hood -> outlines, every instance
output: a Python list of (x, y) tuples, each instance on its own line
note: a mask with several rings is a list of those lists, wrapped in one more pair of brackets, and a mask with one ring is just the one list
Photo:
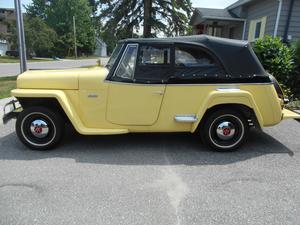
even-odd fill
[(90, 74), (99, 74), (99, 76), (103, 76), (106, 70), (105, 68), (97, 67), (91, 68), (80, 68), (76, 69), (56, 70), (30, 70), (25, 72), (18, 76), (17, 81), (17, 88), (24, 89), (48, 89), (69, 90), (75, 90), (79, 89), (79, 76), (82, 75), (82, 76)]

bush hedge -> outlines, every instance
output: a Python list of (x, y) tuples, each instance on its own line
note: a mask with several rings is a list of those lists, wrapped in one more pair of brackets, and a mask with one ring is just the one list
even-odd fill
[(258, 40), (253, 44), (253, 48), (256, 54), (264, 67), (270, 74), (274, 75), (279, 82), (282, 86), (287, 97), (291, 98), (300, 96), (299, 83), (300, 80), (298, 70), (300, 68), (297, 63), (297, 55), (296, 53), (300, 54), (300, 44), (298, 44), (298, 49), (290, 47), (283, 43), (280, 38), (276, 37), (274, 38), (270, 36), (266, 36), (263, 38)]

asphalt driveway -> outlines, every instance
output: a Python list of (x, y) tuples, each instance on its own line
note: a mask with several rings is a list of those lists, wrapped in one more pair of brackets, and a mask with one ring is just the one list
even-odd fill
[(201, 144), (196, 136), (188, 134), (134, 134), (115, 136), (102, 136), (84, 137), (68, 129), (61, 145), (55, 150), (44, 152), (37, 152), (26, 149), (18, 140), (14, 131), (14, 123), (11, 122), (5, 126), (0, 124), (0, 225), (10, 225), (47, 224), (51, 225), (72, 224), (84, 225), (107, 224), (149, 225), (160, 224), (167, 225), (232, 224), (266, 224), (279, 225), (300, 224), (300, 123), (290, 120), (272, 128), (265, 129), (265, 133), (253, 130), (248, 141), (240, 151), (232, 153), (217, 153), (209, 151)]

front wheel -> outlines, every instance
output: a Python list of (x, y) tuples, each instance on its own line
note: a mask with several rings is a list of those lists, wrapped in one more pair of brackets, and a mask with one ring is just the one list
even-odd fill
[(19, 138), (25, 145), (34, 150), (47, 150), (52, 148), (58, 144), (62, 137), (64, 128), (64, 122), (62, 118), (59, 114), (52, 111), (47, 108), (43, 107), (32, 107), (24, 110), (19, 114), (16, 123), (16, 132)]
[(248, 135), (249, 127), (243, 115), (236, 111), (230, 110), (219, 110), (206, 117), (202, 127), (201, 132), (202, 139), (208, 146), (217, 151), (223, 151), (221, 152), (231, 151), (235, 150), (242, 145)]

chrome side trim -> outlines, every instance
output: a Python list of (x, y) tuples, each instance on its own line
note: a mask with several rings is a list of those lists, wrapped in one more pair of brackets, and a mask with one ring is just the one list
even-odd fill
[(174, 119), (175, 119), (176, 122), (192, 122), (190, 123), (196, 122), (198, 121), (198, 117), (196, 115), (192, 114), (189, 114), (185, 115), (175, 115)]
[(238, 88), (218, 88), (215, 90), (225, 92), (237, 92), (241, 90)]

